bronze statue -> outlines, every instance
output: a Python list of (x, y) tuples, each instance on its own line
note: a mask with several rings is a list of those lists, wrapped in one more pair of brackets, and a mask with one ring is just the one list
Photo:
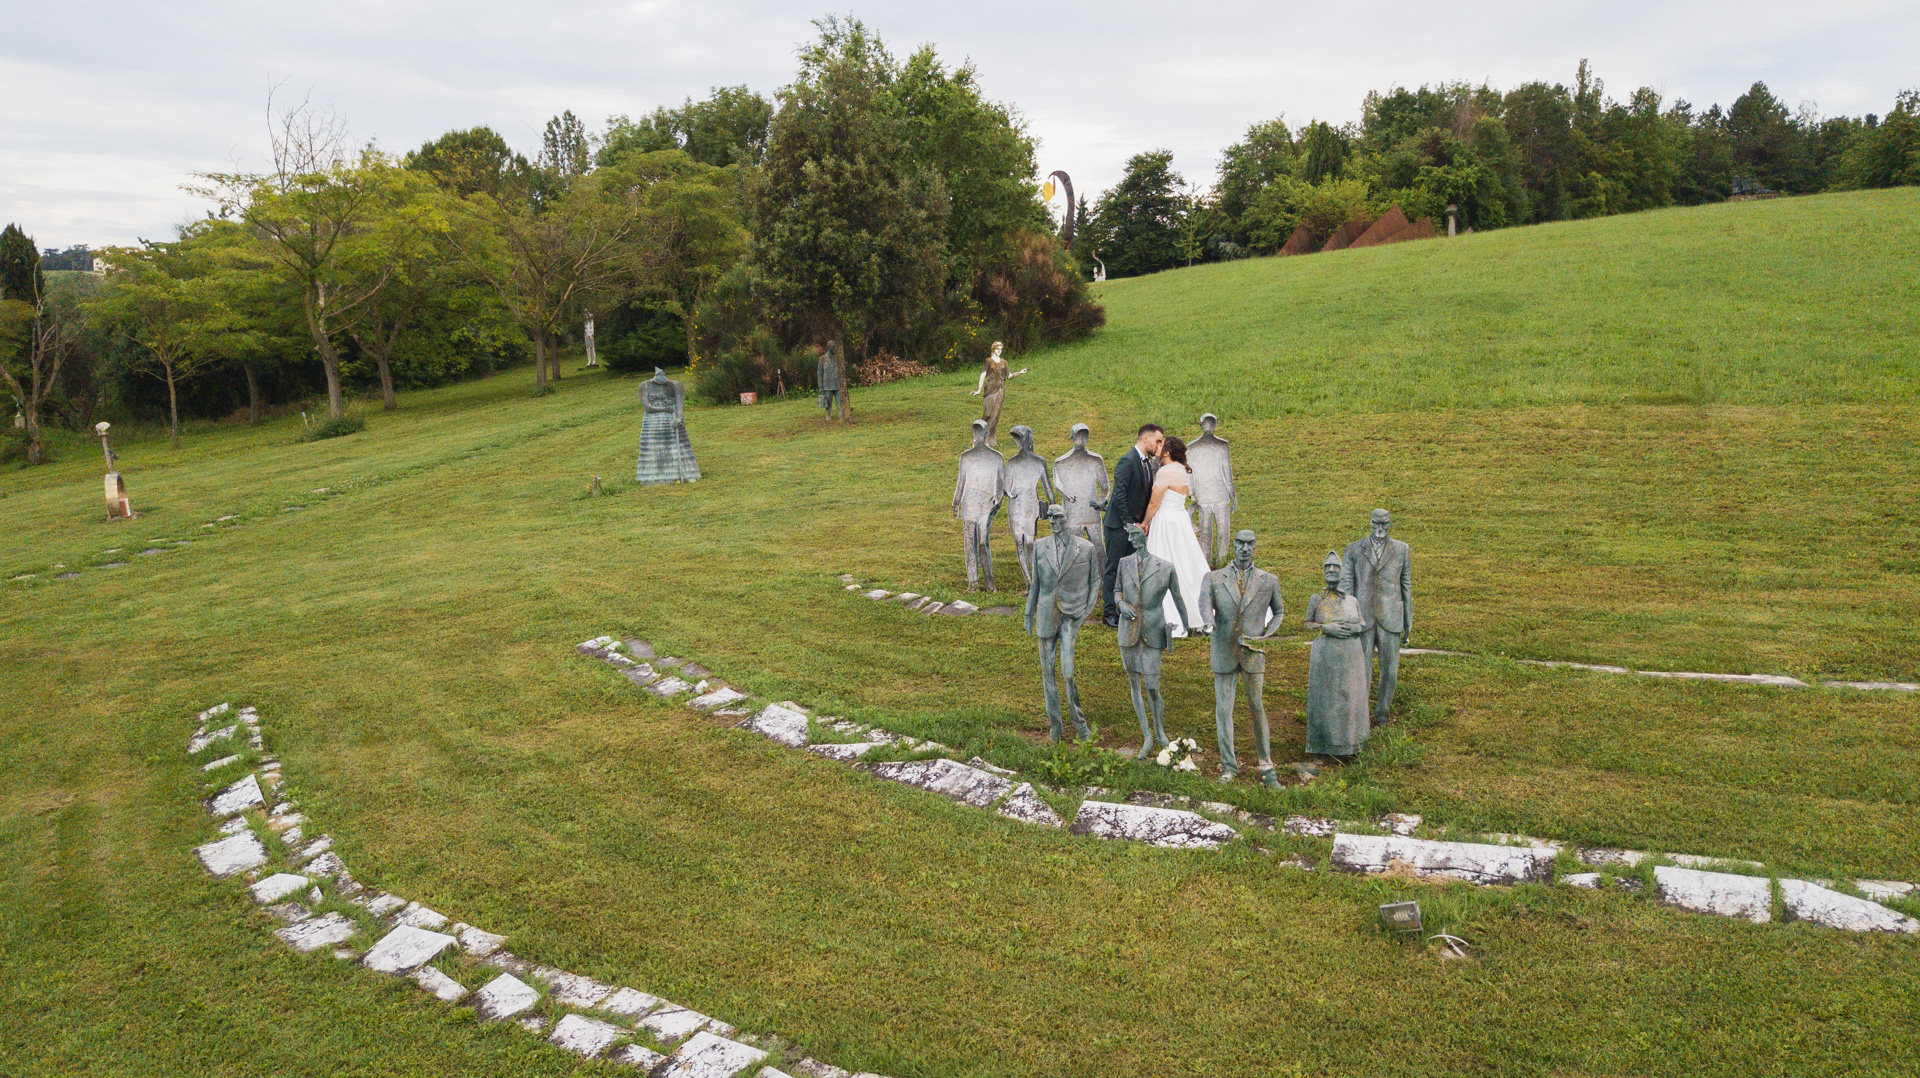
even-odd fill
[[(1033, 451), (1033, 431), (1025, 425), (1017, 425), (1009, 430), (1019, 447), (1019, 452), (1005, 463), (1005, 490), (1009, 511), (1009, 523), (1021, 569), (1030, 590), (1032, 582), (1032, 552), (1041, 505), (1056, 500), (1045, 459)], [(1044, 498), (1036, 494), (1036, 489), (1044, 492)]]
[(1232, 563), (1205, 576), (1201, 601), (1201, 616), (1214, 626), (1211, 638), (1211, 668), (1214, 674), (1217, 736), (1222, 763), (1221, 781), (1233, 779), (1239, 771), (1234, 746), (1233, 712), (1236, 699), (1236, 679), (1247, 688), (1253, 723), (1261, 782), (1270, 787), (1279, 787), (1271, 759), (1269, 727), (1264, 709), (1263, 692), (1265, 653), (1253, 645), (1276, 633), (1285, 614), (1276, 577), (1252, 565), (1256, 536), (1251, 530), (1243, 530), (1234, 535)]
[(1037, 638), (1050, 735), (1055, 742), (1063, 739), (1061, 694), (1055, 678), (1056, 655), (1065, 684), (1068, 708), (1078, 736), (1085, 741), (1094, 735), (1082, 711), (1074, 673), (1074, 653), (1078, 630), (1099, 596), (1100, 580), (1094, 561), (1093, 543), (1067, 532), (1063, 507), (1055, 503), (1047, 508), (1051, 535), (1034, 543), (1034, 577), (1025, 608), (1025, 630)]
[(1005, 484), (1004, 459), (1000, 453), (985, 444), (987, 425), (983, 419), (973, 422), (973, 444), (961, 455), (953, 503), (953, 514), (962, 521), (969, 591), (984, 585), (986, 591), (995, 591), (990, 543), (991, 520), (1003, 497)]
[(1172, 643), (1165, 615), (1165, 599), (1171, 594), (1184, 630), (1191, 631), (1174, 564), (1147, 552), (1147, 533), (1137, 524), (1128, 523), (1125, 530), (1136, 552), (1120, 560), (1116, 576), (1116, 596), (1119, 607), (1118, 645), (1131, 686), (1132, 697), (1143, 740), (1135, 759), (1145, 759), (1155, 750), (1169, 745), (1163, 726), (1164, 702), (1159, 688), (1163, 653)]
[(1378, 656), (1378, 679), (1372, 721), (1373, 726), (1389, 724), (1391, 704), (1396, 689), (1399, 653), (1411, 628), (1411, 592), (1410, 549), (1407, 543), (1390, 538), (1391, 516), (1387, 509), (1375, 509), (1370, 516), (1370, 536), (1351, 542), (1344, 552), (1340, 591), (1356, 599), (1366, 628), (1362, 636), (1369, 672)]

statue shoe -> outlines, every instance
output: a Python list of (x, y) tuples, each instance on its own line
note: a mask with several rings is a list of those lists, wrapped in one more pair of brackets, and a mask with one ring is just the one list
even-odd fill
[(1218, 781), (1223, 784), (1232, 782), (1237, 776), (1238, 771), (1223, 771), (1220, 776)]
[(1260, 772), (1260, 782), (1266, 787), (1277, 790), (1282, 788), (1274, 769), (1265, 769)]

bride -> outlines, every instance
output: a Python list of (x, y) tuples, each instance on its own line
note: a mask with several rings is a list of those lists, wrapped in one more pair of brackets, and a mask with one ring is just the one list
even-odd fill
[[(1203, 624), (1200, 615), (1200, 597), (1205, 577), (1211, 568), (1201, 547), (1187, 507), (1191, 469), (1187, 463), (1185, 444), (1178, 437), (1167, 437), (1158, 459), (1162, 463), (1155, 476), (1144, 525), (1148, 535), (1147, 552), (1174, 564), (1180, 591), (1187, 607), (1185, 623), (1203, 631), (1211, 632), (1211, 626)], [(1173, 596), (1169, 593), (1164, 601), (1167, 624), (1174, 637), (1186, 636)]]

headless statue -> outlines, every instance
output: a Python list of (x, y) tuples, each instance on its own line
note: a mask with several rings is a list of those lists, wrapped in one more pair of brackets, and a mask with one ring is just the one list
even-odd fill
[[(1033, 578), (1032, 553), (1041, 504), (1056, 501), (1045, 459), (1033, 451), (1033, 431), (1025, 425), (1017, 425), (1009, 430), (1019, 447), (1019, 452), (1005, 463), (1005, 490), (1009, 512), (1009, 521), (1018, 559), (1029, 589)], [(1036, 490), (1044, 491), (1044, 497), (1037, 497)]]
[(995, 590), (990, 543), (991, 520), (1003, 497), (1005, 486), (1004, 459), (1000, 453), (986, 445), (987, 424), (983, 419), (973, 422), (973, 444), (961, 455), (953, 503), (954, 515), (963, 522), (963, 538), (969, 589)]
[(1097, 563), (1104, 577), (1105, 567), (1104, 534), (1102, 520), (1109, 483), (1107, 469), (1102, 456), (1087, 449), (1090, 428), (1085, 423), (1075, 423), (1071, 429), (1073, 449), (1055, 460), (1053, 470), (1057, 493), (1066, 510), (1066, 525), (1069, 532), (1093, 542), (1096, 549)]
[(1123, 664), (1131, 682), (1132, 699), (1144, 741), (1135, 759), (1145, 759), (1156, 749), (1169, 745), (1163, 726), (1164, 704), (1160, 689), (1162, 654), (1172, 644), (1165, 616), (1164, 601), (1170, 593), (1184, 629), (1191, 632), (1174, 564), (1147, 552), (1147, 533), (1137, 524), (1128, 524), (1125, 531), (1136, 552), (1122, 559), (1117, 567), (1116, 588), (1120, 619), (1117, 637)]
[(818, 404), (826, 413), (829, 419), (834, 418), (837, 409), (840, 413), (840, 418), (846, 419), (845, 373), (838, 354), (837, 342), (829, 342), (821, 353), (817, 365)]
[(1217, 564), (1228, 561), (1232, 533), (1230, 516), (1237, 507), (1237, 493), (1234, 483), (1228, 442), (1216, 436), (1217, 417), (1210, 412), (1201, 417), (1202, 434), (1187, 446), (1187, 459), (1192, 472), (1190, 483), (1193, 501), (1196, 507), (1196, 521), (1201, 547), (1212, 551), (1211, 557)]

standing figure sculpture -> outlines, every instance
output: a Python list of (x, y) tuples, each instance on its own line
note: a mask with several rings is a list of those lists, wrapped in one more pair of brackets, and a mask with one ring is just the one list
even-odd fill
[(1119, 621), (1114, 596), (1116, 571), (1119, 561), (1132, 552), (1125, 525), (1143, 523), (1150, 498), (1150, 486), (1164, 440), (1163, 429), (1150, 423), (1139, 427), (1135, 446), (1121, 455), (1114, 467), (1111, 492), (1106, 505), (1104, 521), (1105, 559), (1102, 574), (1102, 591), (1105, 605), (1104, 624), (1117, 628)]
[(986, 422), (978, 419), (972, 425), (973, 443), (961, 456), (953, 502), (953, 514), (963, 522), (963, 537), (969, 591), (984, 585), (986, 591), (995, 591), (990, 543), (991, 520), (1005, 493), (1004, 457), (985, 444)]
[(1368, 704), (1368, 667), (1363, 636), (1367, 629), (1356, 598), (1342, 590), (1343, 562), (1338, 552), (1329, 551), (1322, 565), (1326, 588), (1309, 598), (1304, 627), (1321, 632), (1311, 645), (1308, 676), (1306, 753), (1351, 757), (1359, 752), (1370, 736)]
[(997, 341), (992, 344), (990, 355), (986, 358), (976, 389), (971, 395), (984, 397), (982, 419), (988, 425), (987, 442), (988, 446), (997, 446), (997, 430), (1004, 399), (1006, 382), (1027, 372), (1027, 367), (1015, 372), (1009, 370), (1009, 364), (1002, 356), (1002, 342)]
[[(1019, 447), (1019, 452), (1005, 463), (1005, 491), (1008, 503), (1010, 527), (1021, 569), (1030, 590), (1033, 577), (1032, 553), (1041, 506), (1056, 500), (1046, 460), (1034, 452), (1032, 429), (1018, 424), (1009, 431)], [(1036, 495), (1036, 489), (1044, 491), (1044, 497)]]
[(1221, 781), (1231, 780), (1239, 772), (1234, 746), (1234, 708), (1236, 700), (1236, 680), (1246, 687), (1253, 721), (1260, 779), (1266, 786), (1278, 788), (1271, 758), (1270, 733), (1263, 702), (1265, 653), (1251, 645), (1276, 633), (1285, 614), (1276, 576), (1252, 566), (1256, 537), (1251, 530), (1243, 530), (1234, 535), (1232, 563), (1206, 575), (1201, 598), (1201, 615), (1213, 624), (1210, 663), (1214, 677), (1217, 739), (1222, 762)]
[(1410, 548), (1406, 543), (1390, 538), (1391, 516), (1387, 509), (1375, 509), (1370, 516), (1370, 535), (1351, 543), (1344, 552), (1340, 590), (1356, 599), (1367, 631), (1362, 636), (1370, 674), (1377, 655), (1378, 675), (1372, 725), (1387, 725), (1396, 686), (1399, 654), (1411, 627), (1411, 593)]
[(598, 366), (595, 342), (595, 322), (592, 314), (589, 310), (585, 315), (583, 338), (586, 360), (585, 366), (590, 367)]
[(1082, 710), (1074, 675), (1074, 650), (1081, 623), (1091, 611), (1100, 580), (1095, 569), (1093, 544), (1067, 531), (1063, 506), (1054, 503), (1047, 508), (1051, 534), (1034, 545), (1034, 578), (1025, 607), (1025, 630), (1037, 638), (1050, 735), (1056, 743), (1064, 737), (1060, 688), (1055, 677), (1056, 655), (1060, 678), (1064, 680), (1068, 710), (1079, 738), (1086, 740), (1093, 735)]
[(1237, 493), (1234, 483), (1228, 442), (1214, 434), (1219, 420), (1213, 413), (1205, 413), (1200, 420), (1202, 435), (1187, 446), (1187, 460), (1192, 472), (1191, 483), (1193, 500), (1198, 508), (1197, 530), (1202, 548), (1210, 550), (1213, 561), (1224, 563), (1228, 558), (1232, 533), (1231, 516), (1237, 505)]
[(1070, 430), (1073, 447), (1069, 452), (1055, 459), (1053, 466), (1054, 481), (1058, 495), (1066, 510), (1068, 531), (1095, 543), (1096, 563), (1104, 581), (1105, 577), (1105, 556), (1104, 537), (1101, 533), (1101, 512), (1105, 506), (1108, 479), (1103, 457), (1086, 449), (1091, 429), (1084, 423), (1075, 423)]
[(642, 484), (655, 484), (698, 481), (699, 474), (684, 421), (684, 388), (680, 382), (668, 379), (661, 368), (656, 367), (653, 378), (641, 383), (638, 393), (644, 412), (635, 482)]
[(1131, 524), (1125, 529), (1136, 551), (1121, 560), (1116, 574), (1120, 620), (1118, 640), (1123, 666), (1128, 675), (1143, 743), (1135, 759), (1146, 759), (1155, 749), (1169, 746), (1163, 725), (1164, 704), (1160, 689), (1161, 657), (1172, 641), (1166, 617), (1166, 598), (1171, 597), (1183, 627), (1190, 631), (1175, 565), (1149, 552), (1146, 531), (1139, 525)]
[(847, 419), (847, 408), (844, 366), (838, 353), (837, 342), (830, 341), (819, 355), (817, 370), (818, 403), (830, 420), (839, 410), (841, 419)]

